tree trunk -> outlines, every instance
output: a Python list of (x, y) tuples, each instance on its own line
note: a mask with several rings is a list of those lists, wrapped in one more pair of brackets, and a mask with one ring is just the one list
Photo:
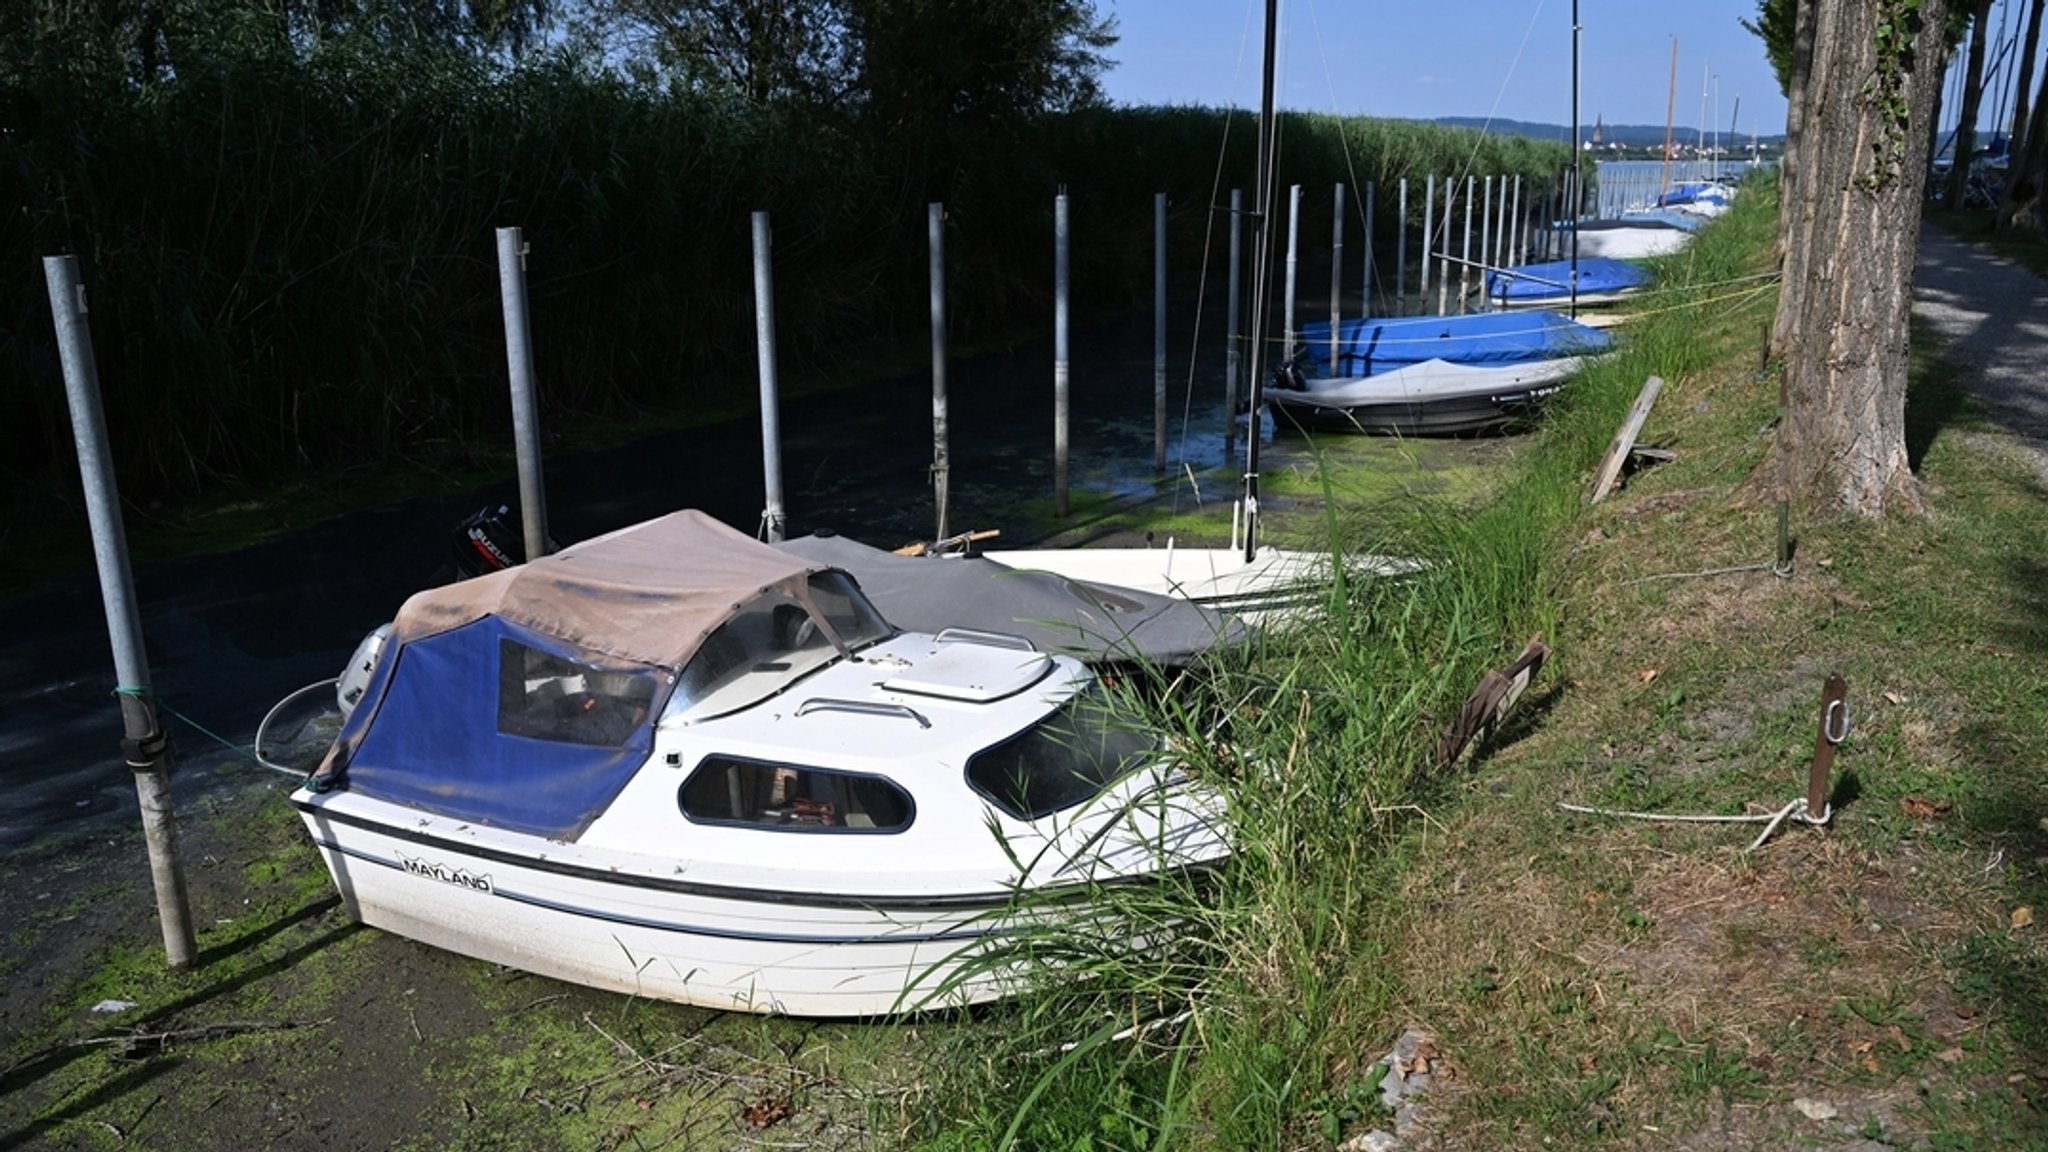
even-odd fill
[[(2048, 129), (2043, 128), (2043, 118), (2037, 114), (2029, 117), (2029, 127), (2024, 136), (2015, 131), (2014, 145), (2017, 150), (2010, 158), (2002, 200), (1995, 218), (1995, 230), (2040, 233), (2048, 230), (2048, 213), (2044, 213), (2042, 190), (2048, 187)], [(2032, 105), (2036, 111), (2048, 104), (2048, 73), (2044, 73)], [(2036, 0), (2036, 11), (2040, 8), (2041, 0)]]
[(1781, 292), (1778, 328), (1790, 334), (1785, 361), (1786, 411), (1775, 445), (1785, 496), (1813, 513), (1874, 516), (1921, 506), (1905, 448), (1904, 417), (1911, 284), (1918, 243), (1919, 213), (1928, 159), (1925, 127), (1944, 68), (1946, 0), (1813, 0), (1813, 56), (1806, 82), (1795, 199), (1784, 206), (1794, 216), (1792, 252), (1802, 253), (1796, 277), (1789, 271)]
[(1944, 204), (1951, 211), (1963, 208), (1971, 160), (1975, 150), (1975, 122), (1981, 109), (1984, 62), (1987, 46), (1987, 29), (1990, 0), (1978, 0), (1971, 22), (1970, 46), (1966, 65), (1959, 123), (1952, 149), (1953, 162), (1949, 175)]
[[(1806, 116), (1806, 90), (1812, 70), (1814, 51), (1815, 0), (1796, 0), (1794, 41), (1786, 96), (1788, 101), (1786, 136), (1781, 155), (1779, 190), (1781, 206), (1777, 247), (1781, 258), (1781, 277), (1787, 286), (1801, 281), (1807, 253), (1798, 245), (1804, 235), (1794, 230), (1801, 217), (1803, 200), (1799, 192), (1800, 154)], [(1792, 311), (1781, 307), (1773, 327), (1772, 349), (1782, 355), (1792, 341)]]
[(2027, 136), (2030, 107), (2029, 98), (2032, 86), (2039, 39), (2041, 19), (2048, 0), (2032, 0), (2026, 24), (2017, 82), (2015, 88), (2015, 106), (2008, 142), (2008, 156), (2015, 156), (2023, 146)]

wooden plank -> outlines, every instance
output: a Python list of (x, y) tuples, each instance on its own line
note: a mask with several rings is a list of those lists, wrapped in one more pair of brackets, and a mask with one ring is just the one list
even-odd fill
[(1611, 491), (1663, 385), (1661, 377), (1651, 376), (1647, 380), (1634, 404), (1603, 459), (1588, 494), (1589, 502), (1598, 503)]

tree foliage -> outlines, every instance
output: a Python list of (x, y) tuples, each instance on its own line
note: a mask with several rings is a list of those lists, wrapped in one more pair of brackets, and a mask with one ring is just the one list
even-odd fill
[(1790, 95), (1794, 81), (1794, 61), (1798, 0), (1757, 0), (1758, 15), (1756, 20), (1742, 19), (1739, 23), (1762, 41), (1782, 94)]

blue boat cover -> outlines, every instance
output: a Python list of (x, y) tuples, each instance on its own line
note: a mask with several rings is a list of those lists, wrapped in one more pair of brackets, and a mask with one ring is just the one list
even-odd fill
[[(1491, 273), (1488, 278), (1488, 293), (1492, 299), (1513, 301), (1560, 300), (1569, 299), (1572, 264), (1569, 260), (1520, 265), (1512, 269)], [(1586, 258), (1578, 261), (1578, 294), (1582, 296), (1618, 292), (1641, 286), (1650, 280), (1650, 272), (1642, 266), (1628, 261), (1606, 258)]]
[(1373, 376), (1434, 359), (1466, 365), (1506, 365), (1602, 352), (1612, 346), (1609, 335), (1554, 312), (1533, 310), (1456, 316), (1345, 320), (1339, 326), (1338, 360), (1332, 371), (1329, 323), (1303, 325), (1297, 337), (1310, 362), (1325, 377)]
[(488, 616), (457, 628), (410, 642), (381, 661), (359, 707), (351, 714), (336, 743), (344, 752), (347, 787), (356, 792), (460, 820), (563, 840), (576, 838), (605, 809), (652, 752), (652, 724), (667, 696), (672, 678), (651, 667), (602, 658), (498, 617)]

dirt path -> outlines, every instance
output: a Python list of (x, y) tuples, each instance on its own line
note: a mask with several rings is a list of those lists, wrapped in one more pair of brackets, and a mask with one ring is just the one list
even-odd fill
[(1934, 227), (1923, 226), (1914, 286), (1914, 314), (1947, 340), (1946, 357), (1964, 368), (1964, 384), (1987, 403), (1993, 420), (2019, 437), (2048, 478), (2048, 372), (2048, 281), (2013, 261)]

